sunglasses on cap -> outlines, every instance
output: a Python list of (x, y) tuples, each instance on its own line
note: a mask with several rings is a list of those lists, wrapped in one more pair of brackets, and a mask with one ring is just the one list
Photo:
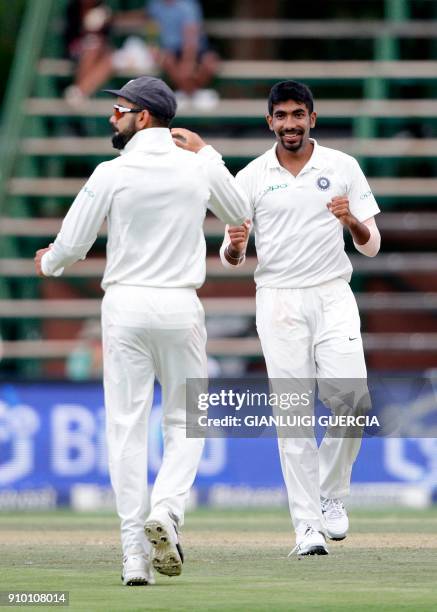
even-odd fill
[(126, 107), (121, 106), (117, 104), (113, 104), (113, 113), (116, 119), (119, 120), (123, 117), (124, 114), (129, 113), (136, 113), (141, 112), (145, 109), (134, 109)]

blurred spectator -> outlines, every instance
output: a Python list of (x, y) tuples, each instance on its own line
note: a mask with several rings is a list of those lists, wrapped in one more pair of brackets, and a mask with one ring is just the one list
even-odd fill
[(147, 0), (145, 4), (145, 14), (142, 10), (130, 11), (116, 15), (117, 23), (123, 23), (125, 27), (131, 24), (137, 26), (139, 21), (146, 18), (148, 22), (152, 21), (156, 24), (158, 32), (159, 48), (157, 58), (160, 67), (167, 76), (176, 91), (179, 109), (191, 101), (196, 107), (205, 109), (215, 106), (218, 101), (218, 93), (212, 89), (205, 89), (212, 80), (217, 72), (219, 61), (218, 55), (209, 48), (208, 40), (204, 31), (202, 9), (198, 0)]
[[(148, 0), (145, 4), (145, 10), (128, 11), (114, 15), (103, 0), (70, 0), (67, 7), (65, 37), (69, 57), (76, 62), (75, 82), (65, 90), (64, 95), (69, 104), (79, 105), (102, 86), (111, 76), (114, 71), (130, 72), (134, 74), (145, 74), (153, 69), (156, 60), (175, 88), (179, 109), (191, 101), (197, 108), (207, 109), (215, 106), (219, 100), (216, 90), (206, 88), (217, 72), (219, 60), (218, 55), (209, 48), (207, 38), (203, 28), (202, 8), (198, 0)], [(155, 23), (158, 29), (159, 49), (151, 50), (139, 36), (128, 36), (121, 49), (113, 50), (109, 36), (112, 23), (116, 22), (128, 27), (130, 23), (136, 27), (142, 21), (146, 24)]]
[(215, 105), (218, 100), (218, 93), (211, 89), (204, 89), (211, 81), (218, 69), (218, 55), (209, 48), (208, 41), (203, 29), (203, 18), (201, 4), (196, 0), (149, 0), (146, 4), (146, 14), (158, 24), (160, 37), (160, 64), (177, 91), (179, 107), (191, 99), (197, 107), (207, 108)]
[(64, 93), (65, 98), (72, 104), (78, 104), (85, 98), (94, 93), (109, 77), (112, 72), (112, 51), (109, 40), (109, 36), (111, 21), (111, 11), (102, 0), (70, 0), (67, 5), (66, 16), (65, 39), (69, 57), (76, 62), (76, 69), (74, 83), (67, 88)]
[(114, 50), (111, 45), (110, 38), (111, 26), (114, 20), (114, 16), (103, 0), (70, 0), (67, 7), (66, 18), (65, 38), (69, 57), (76, 62), (75, 82), (65, 90), (64, 94), (67, 101), (73, 105), (78, 105), (85, 99), (98, 90), (111, 76), (114, 70), (137, 73), (144, 73), (152, 69), (155, 63), (153, 55), (150, 49), (139, 36), (129, 36), (124, 42), (120, 49)]

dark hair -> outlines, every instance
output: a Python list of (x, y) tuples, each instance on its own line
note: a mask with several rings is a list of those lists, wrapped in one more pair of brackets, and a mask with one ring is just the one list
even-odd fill
[(268, 111), (271, 116), (273, 113), (273, 106), (281, 102), (285, 102), (289, 100), (293, 100), (296, 102), (304, 104), (307, 108), (310, 114), (313, 112), (314, 105), (312, 92), (305, 84), (291, 80), (276, 83), (270, 91), (268, 102)]

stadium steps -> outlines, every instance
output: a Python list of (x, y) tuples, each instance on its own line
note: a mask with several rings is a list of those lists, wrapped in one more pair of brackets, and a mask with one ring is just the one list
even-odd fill
[[(310, 38), (336, 39), (340, 38), (354, 40), (364, 38), (375, 39), (383, 37), (423, 39), (428, 38), (433, 39), (437, 30), (437, 20), (413, 20), (399, 21), (359, 19), (361, 20), (345, 19), (308, 20), (302, 19), (295, 20), (255, 19), (211, 19), (206, 21), (206, 29), (209, 35), (217, 38), (244, 39), (248, 38), (277, 39), (288, 39), (292, 40)], [(120, 33), (132, 31), (132, 27), (126, 29), (121, 22), (116, 31)]]
[[(319, 121), (342, 118), (349, 119), (364, 117), (391, 119), (404, 118), (437, 118), (437, 100), (414, 99), (402, 100), (369, 100), (339, 99), (317, 101), (317, 110), (320, 115)], [(200, 110), (190, 106), (179, 111), (174, 121), (188, 119), (197, 121), (206, 118), (221, 121), (228, 118), (239, 119), (256, 119), (262, 122), (267, 111), (265, 99), (221, 99), (215, 108)], [(56, 98), (30, 98), (25, 105), (25, 110), (29, 116), (58, 117), (100, 117), (109, 118), (112, 104), (111, 100), (105, 99), (88, 99), (79, 106), (73, 107), (63, 100)]]
[[(431, 253), (383, 253), (374, 258), (366, 258), (359, 255), (351, 255), (350, 259), (356, 274), (365, 275), (395, 275), (408, 273), (423, 274), (435, 273), (437, 269), (437, 254)], [(212, 278), (227, 278), (232, 279), (251, 278), (256, 268), (256, 257), (248, 257), (243, 266), (232, 268), (225, 268), (217, 256), (216, 256), (207, 258), (207, 277)], [(1, 258), (0, 263), (0, 274), (8, 278), (33, 277), (35, 273), (33, 259), (19, 258)], [(90, 257), (85, 260), (75, 263), (66, 270), (63, 277), (90, 278), (102, 276), (105, 265), (105, 259), (96, 257)]]
[[(435, 157), (437, 149), (437, 138), (427, 138), (425, 139), (400, 137), (391, 139), (383, 138), (356, 139), (348, 138), (324, 138), (322, 145), (328, 147), (337, 149), (354, 156), (363, 157)], [(80, 156), (87, 155), (104, 156), (117, 155), (108, 137), (48, 137), (44, 138), (22, 138), (20, 149), (22, 154), (38, 156), (55, 156), (59, 155), (72, 156)], [(215, 148), (226, 158), (252, 158), (261, 154), (273, 146), (272, 138), (216, 138), (212, 137), (207, 139), (208, 143)]]
[[(53, 196), (66, 197), (75, 197), (87, 180), (86, 178), (20, 178), (10, 179), (8, 186), (10, 196), (24, 196), (47, 197)], [(381, 196), (386, 196), (399, 198), (407, 196), (418, 197), (433, 197), (437, 196), (437, 178), (410, 178), (368, 177), (369, 183), (376, 197)]]
[[(412, 234), (419, 232), (437, 232), (437, 213), (423, 213), (408, 212), (400, 213), (388, 212), (378, 216), (378, 227), (383, 233), (394, 232), (402, 232), (406, 234)], [(34, 218), (0, 217), (0, 236), (35, 237), (53, 237), (58, 233), (62, 222), (62, 218)], [(207, 217), (204, 226), (206, 238), (223, 238), (224, 226), (220, 220), (212, 217)], [(106, 228), (104, 225), (100, 232), (101, 236), (106, 236)]]
[[(398, 333), (392, 334), (382, 333), (378, 334), (368, 333), (363, 333), (363, 341), (366, 352), (427, 352), (434, 353), (437, 349), (437, 333)], [(80, 341), (74, 340), (52, 340), (34, 340), (2, 341), (1, 346), (3, 359), (37, 359), (42, 360), (66, 358), (76, 349), (80, 346)], [(243, 338), (225, 338), (209, 339), (207, 343), (207, 353), (215, 357), (250, 357), (262, 358), (262, 352), (259, 340), (255, 337), (245, 337)]]
[[(437, 61), (432, 60), (416, 61), (401, 60), (391, 61), (272, 61), (230, 60), (221, 62), (218, 75), (222, 80), (226, 79), (268, 81), (274, 81), (291, 78), (306, 80), (326, 80), (339, 79), (343, 81), (350, 79), (358, 80), (380, 78), (391, 80), (412, 80), (416, 81), (424, 79), (435, 80), (437, 72)], [(73, 64), (69, 60), (45, 58), (39, 62), (38, 70), (40, 75), (56, 77), (70, 77), (73, 73)], [(121, 77), (132, 77), (139, 76), (142, 72), (122, 70), (116, 74)], [(157, 71), (150, 70), (151, 75)]]
[[(81, 299), (48, 299), (43, 301), (38, 299), (20, 300), (0, 300), (0, 318), (3, 319), (28, 317), (32, 318), (79, 319), (90, 317), (100, 317), (101, 299)], [(428, 293), (355, 293), (361, 312), (374, 312), (389, 311), (419, 313), (437, 310), (437, 293), (432, 292)], [(202, 303), (207, 315), (236, 315), (255, 316), (255, 303), (253, 298), (247, 297), (230, 298), (232, 297), (220, 298), (203, 298)]]
[[(350, 39), (348, 40), (389, 38), (400, 39), (434, 39), (437, 28), (437, 21), (419, 19), (398, 21), (374, 19), (344, 19), (332, 18), (324, 20), (310, 19), (298, 19), (294, 20), (284, 19), (206, 19), (205, 28), (209, 36), (218, 39), (228, 39), (237, 40), (258, 38), (263, 39), (288, 39), (293, 41), (297, 39)], [(118, 35), (136, 33), (140, 35), (144, 35), (144, 25), (140, 23), (136, 26), (119, 17), (114, 28)]]
[[(8, 341), (3, 341), (0, 346), (2, 351), (3, 359), (37, 359), (41, 360), (67, 358), (81, 344), (76, 340), (20, 340), (12, 342)], [(261, 350), (258, 338), (247, 337), (236, 339), (232, 338), (212, 339), (208, 340), (207, 347), (208, 354), (218, 357), (226, 357), (238, 355), (252, 357), (261, 357)]]

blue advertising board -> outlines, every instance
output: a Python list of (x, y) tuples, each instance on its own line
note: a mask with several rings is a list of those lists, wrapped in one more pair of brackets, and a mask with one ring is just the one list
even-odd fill
[[(109, 480), (105, 440), (105, 424), (102, 386), (94, 383), (50, 383), (30, 384), (1, 384), (0, 389), (0, 508), (27, 507), (46, 507), (70, 504), (72, 488), (78, 483), (109, 487)], [(284, 503), (286, 499), (278, 456), (276, 440), (272, 437), (256, 439), (222, 438), (206, 439), (204, 452), (196, 482), (199, 503), (230, 505)], [(362, 448), (353, 472), (354, 485), (399, 483), (423, 486), (431, 491), (437, 488), (437, 438), (400, 438), (368, 437), (363, 440)], [(150, 421), (150, 446), (149, 475), (152, 483), (161, 463), (162, 445), (160, 430), (160, 390), (157, 386)]]

